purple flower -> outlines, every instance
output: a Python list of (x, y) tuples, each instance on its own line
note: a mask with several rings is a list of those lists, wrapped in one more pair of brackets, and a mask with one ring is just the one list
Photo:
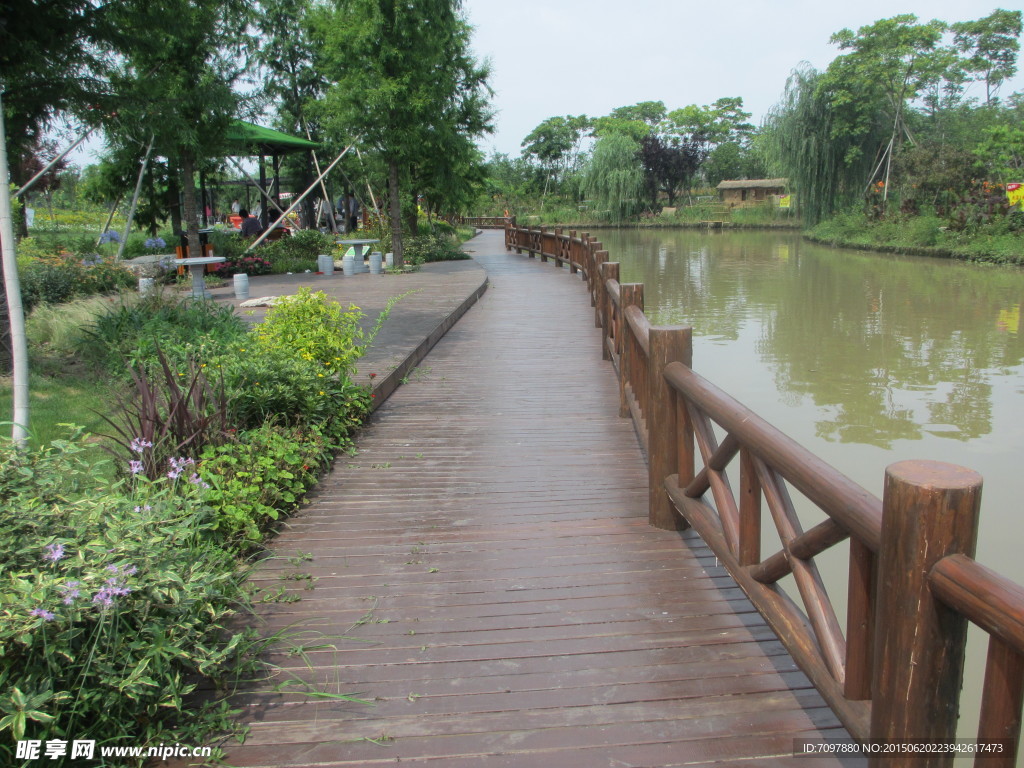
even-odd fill
[(30, 615), (41, 618), (45, 621), (51, 621), (55, 619), (55, 614), (51, 612), (45, 610), (41, 608), (37, 608), (30, 611)]
[(204, 488), (210, 488), (209, 484), (204, 481), (199, 477), (197, 473), (193, 473), (189, 478), (189, 482), (195, 485), (200, 486)]
[(138, 460), (129, 460), (129, 469), (132, 475), (136, 475), (140, 473), (144, 472), (144, 463)]
[(77, 588), (80, 582), (76, 581), (69, 581), (60, 587), (61, 594), (65, 605), (69, 605), (73, 604), (74, 600), (80, 596), (80, 590)]
[(130, 447), (133, 452), (141, 454), (145, 449), (153, 447), (153, 443), (150, 441), (140, 437), (136, 437), (131, 440)]
[(63, 545), (58, 543), (52, 543), (47, 545), (45, 554), (43, 555), (43, 559), (52, 562), (56, 562), (62, 559), (65, 555), (65, 551)]
[(194, 459), (185, 457), (172, 457), (169, 461), (171, 468), (167, 473), (167, 477), (175, 481), (182, 473), (187, 466), (194, 465), (195, 463)]
[(152, 510), (152, 506), (147, 504), (143, 506), (135, 506), (134, 510), (136, 513), (140, 513), (144, 511), (148, 512)]

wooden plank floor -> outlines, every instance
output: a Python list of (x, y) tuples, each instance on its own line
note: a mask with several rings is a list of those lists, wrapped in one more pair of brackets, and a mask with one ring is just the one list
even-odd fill
[(360, 704), (253, 686), (236, 697), (252, 730), (244, 746), (228, 746), (228, 763), (238, 766), (356, 766), (425, 764), (455, 768), (553, 768), (722, 764), (812, 766), (826, 761), (791, 757), (794, 737), (846, 737), (837, 720), (699, 539), (646, 526), (646, 468), (629, 421), (618, 418), (615, 377), (602, 356), (585, 288), (568, 271), (504, 252), (500, 233), (487, 233), (472, 242), (492, 286), (380, 410), (359, 440), (359, 455), (340, 460), (307, 510), (293, 519), (254, 578), (268, 595), (284, 589), (301, 601), (264, 603), (260, 609), (269, 629), (290, 628), (302, 654), (282, 643), (270, 659), (281, 667), (273, 683), (300, 680), (322, 694), (358, 693), (371, 703)]

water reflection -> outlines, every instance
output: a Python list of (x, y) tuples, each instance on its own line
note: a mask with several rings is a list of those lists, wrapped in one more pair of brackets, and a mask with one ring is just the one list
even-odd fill
[[(622, 262), (623, 281), (644, 282), (648, 311), (656, 323), (692, 323), (698, 342), (733, 344), (738, 355), (748, 336), (759, 359), (746, 367), (749, 377), (770, 376), (782, 402), (793, 405), (808, 399), (814, 406), (815, 435), (824, 441), (867, 444), (889, 449), (896, 440), (918, 440), (927, 437), (965, 441), (989, 434), (993, 430), (993, 379), (1021, 373), (1024, 343), (1019, 332), (1020, 302), (1024, 292), (1024, 270), (837, 250), (806, 243), (796, 236), (757, 232), (713, 234), (664, 230), (601, 232), (606, 249)], [(743, 401), (728, 382), (718, 382)], [(700, 352), (696, 365), (707, 358)]]

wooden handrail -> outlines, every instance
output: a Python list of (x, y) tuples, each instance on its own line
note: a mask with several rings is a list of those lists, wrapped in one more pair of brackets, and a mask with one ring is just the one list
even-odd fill
[(771, 463), (783, 476), (851, 533), (875, 551), (879, 549), (881, 529), (881, 501), (744, 406), (685, 366), (675, 363), (667, 367), (664, 374), (675, 389), (694, 402), (726, 430), (738, 437), (740, 442)]
[(937, 562), (929, 574), (931, 588), (939, 599), (969, 619), (987, 633), (1000, 638), (1024, 653), (1024, 614), (1020, 611), (1024, 603), (1024, 588), (994, 571), (963, 555), (952, 555)]
[[(886, 494), (881, 501), (692, 370), (690, 328), (657, 328), (644, 315), (642, 284), (620, 284), (618, 267), (589, 235), (518, 228), (513, 220), (505, 229), (505, 246), (584, 271), (601, 334), (603, 354), (616, 366), (620, 383), (620, 416), (632, 416), (648, 456), (651, 524), (664, 528), (695, 527), (856, 739), (951, 739), (955, 736), (967, 620), (990, 635), (978, 739), (1003, 739), (1000, 757), (979, 753), (976, 767), (1015, 766), (1024, 709), (1024, 588), (973, 560), (981, 478), (970, 470), (933, 462), (899, 462), (886, 469)], [(813, 559), (848, 538), (850, 550), (846, 631), (844, 639)], [(875, 754), (869, 761), (873, 766), (943, 766), (952, 764), (950, 755)], [(790, 484), (829, 517), (806, 532), (802, 530), (787, 488)], [(783, 548), (765, 558), (760, 555), (762, 500), (779, 533)], [(803, 611), (777, 583), (791, 574), (799, 590)], [(725, 473), (738, 462), (740, 478), (734, 487)]]

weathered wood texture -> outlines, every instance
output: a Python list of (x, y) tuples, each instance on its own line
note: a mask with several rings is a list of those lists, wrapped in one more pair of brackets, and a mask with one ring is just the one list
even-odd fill
[(447, 768), (722, 765), (831, 765), (840, 761), (792, 757), (794, 738), (847, 738), (838, 720), (696, 534), (648, 526), (648, 476), (630, 421), (618, 417), (618, 388), (612, 368), (602, 361), (601, 334), (594, 329), (587, 293), (567, 270), (503, 252), (500, 234), (476, 239), (477, 259), (487, 268), (492, 287), (379, 411), (359, 440), (360, 454), (339, 461), (306, 511), (292, 519), (255, 575), (256, 584), (271, 594), (282, 587), (302, 600), (261, 605), (267, 628), (315, 629), (325, 637), (304, 633), (305, 657), (289, 655), (284, 643), (270, 657), (281, 669), (274, 683), (295, 677), (326, 693), (357, 693), (373, 702), (366, 705), (271, 691), (271, 684), (253, 685), (235, 697), (252, 729), (244, 746), (228, 745), (228, 762), (237, 766), (356, 766), (427, 763)]
[[(648, 448), (651, 523), (662, 528), (674, 527), (673, 509), (696, 530), (731, 574), (855, 738), (892, 742), (907, 739), (949, 740), (955, 737), (967, 620), (991, 634), (979, 738), (1005, 738), (1000, 764), (1015, 764), (1024, 703), (1024, 589), (972, 560), (981, 480), (972, 470), (929, 462), (901, 462), (889, 468), (885, 504), (692, 370), (688, 363), (691, 332), (686, 328), (652, 328), (643, 311), (643, 285), (620, 285), (617, 267), (591, 238), (511, 226), (505, 232), (506, 248), (542, 255), (567, 253), (585, 276), (601, 331), (604, 356), (612, 360), (620, 380), (620, 415), (631, 418), (642, 444)], [(849, 536), (850, 547), (846, 636), (814, 559)], [(804, 532), (791, 492), (796, 489), (827, 518)], [(771, 555), (762, 556), (762, 506), (766, 506), (782, 547)], [(872, 765), (901, 766), (907, 759), (885, 753), (872, 757)], [(915, 765), (947, 765), (947, 755), (913, 756)], [(731, 482), (727, 471), (738, 455), (739, 483)], [(777, 582), (792, 575), (794, 591)], [(977, 765), (989, 764), (988, 753), (979, 753)], [(662, 350), (653, 341), (663, 333)]]

